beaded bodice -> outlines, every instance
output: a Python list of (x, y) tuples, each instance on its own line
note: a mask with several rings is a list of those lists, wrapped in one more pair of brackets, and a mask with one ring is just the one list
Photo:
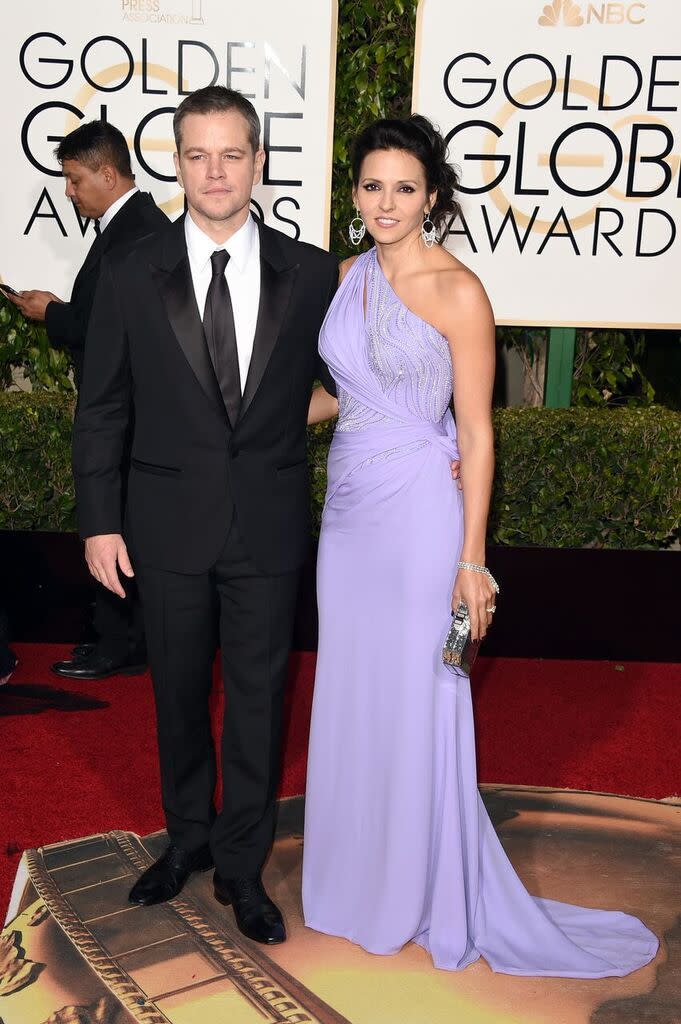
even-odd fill
[[(394, 406), (405, 409), (410, 417), (439, 423), (445, 414), (452, 394), (452, 367), (448, 342), (432, 325), (427, 323), (405, 306), (395, 293), (378, 264), (376, 249), (359, 258), (366, 259), (366, 301), (365, 324), (368, 365), (386, 399)], [(336, 431), (361, 431), (375, 425), (392, 423), (394, 418), (364, 404), (338, 385), (339, 415)]]

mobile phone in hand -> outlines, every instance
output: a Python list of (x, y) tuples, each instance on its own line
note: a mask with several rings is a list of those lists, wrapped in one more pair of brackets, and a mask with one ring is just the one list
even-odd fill
[(6, 293), (10, 295), (18, 296), (19, 293), (9, 285), (3, 282), (0, 282), (0, 289)]

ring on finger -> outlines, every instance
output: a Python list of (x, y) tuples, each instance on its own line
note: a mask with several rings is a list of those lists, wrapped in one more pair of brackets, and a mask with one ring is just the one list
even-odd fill
[(496, 607), (495, 605), (487, 608), (486, 607), (486, 612), (489, 613), (493, 613), (496, 611)]

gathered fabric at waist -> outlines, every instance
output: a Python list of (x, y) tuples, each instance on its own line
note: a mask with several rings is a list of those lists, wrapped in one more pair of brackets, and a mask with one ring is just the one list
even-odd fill
[(441, 422), (421, 421), (406, 423), (381, 423), (366, 427), (359, 431), (335, 431), (329, 452), (327, 502), (352, 473), (362, 466), (403, 452), (407, 454), (428, 444), (438, 447), (450, 460), (459, 458), (455, 425), (449, 411)]

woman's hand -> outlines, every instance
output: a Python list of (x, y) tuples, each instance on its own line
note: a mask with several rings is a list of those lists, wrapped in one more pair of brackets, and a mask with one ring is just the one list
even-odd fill
[(461, 491), (463, 490), (463, 485), (460, 470), (461, 464), (460, 460), (456, 459), (451, 461), (451, 465), (450, 465), (452, 480), (457, 482), (458, 489)]
[(489, 578), (486, 574), (468, 569), (460, 568), (457, 574), (452, 596), (452, 611), (456, 611), (460, 603), (464, 602), (468, 607), (471, 624), (471, 640), (481, 640), (486, 635), (487, 631), (493, 620), (493, 612), (488, 610), (495, 607), (497, 595)]

